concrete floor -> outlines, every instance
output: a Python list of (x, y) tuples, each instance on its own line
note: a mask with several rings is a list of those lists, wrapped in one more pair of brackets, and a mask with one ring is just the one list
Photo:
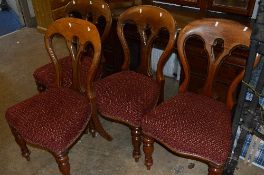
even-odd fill
[[(27, 162), (20, 154), (19, 148), (15, 142), (6, 122), (4, 117), (6, 108), (31, 96), (37, 93), (36, 88), (32, 74), (35, 69), (49, 61), (43, 42), (43, 36), (34, 29), (25, 28), (17, 32), (0, 38), (0, 135), (0, 174), (7, 175), (61, 175), (51, 154), (43, 150), (35, 148), (30, 146), (31, 154), (31, 161)], [(194, 161), (178, 157), (159, 145), (155, 143), (154, 164), (151, 170), (147, 171), (143, 163), (143, 158), (136, 164), (131, 156), (131, 151), (130, 134), (129, 130), (126, 126), (101, 119), (105, 128), (115, 139), (110, 143), (99, 136), (92, 138), (90, 134), (84, 135), (78, 143), (71, 150), (69, 154), (72, 175), (128, 175), (203, 175), (207, 174), (207, 165)], [(258, 168), (254, 166), (250, 166), (246, 165), (241, 161), (235, 175), (260, 175), (264, 174), (264, 170)], [(166, 98), (176, 93), (176, 83), (173, 79), (166, 82)], [(191, 163), (195, 163), (194, 169), (189, 169), (188, 166)]]

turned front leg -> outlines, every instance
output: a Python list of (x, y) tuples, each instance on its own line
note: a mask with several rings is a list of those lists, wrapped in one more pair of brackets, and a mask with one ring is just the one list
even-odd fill
[(141, 143), (141, 128), (139, 127), (131, 127), (132, 144), (133, 146), (133, 158), (134, 158), (137, 163), (141, 155), (140, 149)]
[(70, 175), (70, 166), (69, 162), (68, 153), (64, 154), (58, 155), (54, 155), (55, 158), (57, 163), (60, 170), (63, 175)]
[(151, 170), (150, 169), (153, 164), (153, 160), (152, 156), (154, 149), (154, 139), (146, 135), (144, 135), (143, 138), (143, 149), (145, 156), (145, 165), (147, 168), (147, 170)]
[(21, 152), (22, 156), (26, 158), (27, 161), (30, 161), (30, 152), (26, 144), (26, 143), (19, 133), (14, 128), (10, 126), (12, 133), (15, 138), (16, 143), (18, 144), (21, 150)]

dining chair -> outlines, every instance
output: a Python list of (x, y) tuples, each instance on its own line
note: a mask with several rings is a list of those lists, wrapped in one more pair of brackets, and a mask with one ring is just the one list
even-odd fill
[[(23, 157), (30, 161), (30, 152), (27, 146), (29, 144), (48, 151), (55, 157), (60, 170), (63, 175), (70, 175), (70, 166), (68, 154), (69, 150), (80, 138), (87, 125), (90, 120), (97, 121), (97, 115), (96, 102), (94, 88), (94, 80), (99, 66), (100, 60), (101, 46), (100, 37), (96, 27), (91, 23), (84, 20), (73, 18), (62, 18), (52, 23), (48, 28), (45, 34), (44, 39), (46, 48), (56, 71), (56, 82), (57, 88), (52, 88), (47, 90), (10, 107), (6, 110), (6, 118), (15, 139), (21, 150)], [(72, 69), (73, 85), (71, 88), (62, 86), (62, 76), (61, 67), (52, 43), (58, 34), (65, 39), (72, 63)], [(80, 79), (80, 59), (88, 43), (93, 46), (93, 53), (91, 65), (87, 71), (86, 78), (86, 84), (84, 87)], [(86, 88), (85, 95), (78, 93), (82, 88)], [(77, 47), (74, 46), (73, 40), (77, 41)]]
[[(153, 164), (153, 160), (152, 156), (154, 149), (154, 141), (158, 142), (170, 150), (177, 155), (190, 159), (196, 159), (209, 165), (208, 175), (221, 175), (231, 149), (231, 118), (232, 120), (231, 110), (235, 103), (235, 92), (244, 75), (244, 67), (230, 83), (227, 94), (226, 103), (217, 101), (213, 98), (213, 89), (215, 88), (216, 78), (223, 62), (239, 47), (245, 47), (249, 49), (251, 29), (237, 22), (223, 19), (206, 18), (193, 21), (184, 27), (180, 32), (177, 41), (177, 46), (178, 56), (183, 70), (183, 74), (178, 94), (166, 101), (162, 103), (149, 113), (144, 116), (141, 123), (143, 135), (143, 148), (145, 155), (145, 164), (148, 170)], [(191, 68), (188, 62), (187, 53), (187, 43), (192, 37), (196, 37), (202, 40), (203, 46), (207, 54), (206, 63), (207, 70), (203, 87), (196, 93), (188, 91), (188, 87), (191, 82)], [(222, 48), (216, 50), (214, 46), (219, 46)]]
[[(102, 43), (106, 40), (110, 30), (112, 22), (112, 18), (110, 9), (107, 3), (102, 0), (71, 0), (65, 7), (65, 14), (61, 14), (61, 16), (66, 16), (79, 18), (84, 19), (91, 22), (95, 24), (100, 34)], [(45, 90), (56, 86), (56, 75), (52, 62), (36, 69), (33, 74), (37, 87), (38, 91), (41, 92), (45, 91)], [(62, 66), (62, 85), (66, 87), (72, 86), (71, 67), (71, 63), (70, 56), (65, 56), (67, 57), (59, 58)], [(91, 64), (90, 54), (91, 48), (90, 50), (88, 46), (86, 49), (86, 54), (81, 58), (83, 74), (87, 74), (85, 72)], [(104, 67), (104, 58), (102, 53), (101, 65), (96, 78), (100, 78), (102, 76)], [(59, 16), (54, 16), (55, 20)]]
[[(172, 52), (174, 47), (176, 36), (176, 23), (170, 13), (163, 9), (155, 6), (140, 5), (132, 7), (123, 12), (118, 18), (117, 29), (119, 39), (123, 48), (124, 56), (124, 61), (122, 67), (122, 71), (115, 73), (95, 82), (95, 87), (97, 99), (98, 110), (100, 114), (109, 119), (115, 121), (120, 122), (129, 126), (131, 131), (133, 150), (133, 156), (137, 162), (140, 157), (141, 133), (141, 127), (140, 122), (144, 114), (148, 112), (156, 105), (158, 101), (163, 99), (164, 80), (163, 69), (165, 63)], [(127, 33), (123, 32), (126, 25), (132, 23), (137, 26), (137, 30), (140, 35), (140, 64), (136, 72), (129, 70), (129, 66), (131, 59), (131, 55), (126, 38)], [(150, 62), (153, 43), (162, 29), (166, 29), (169, 35), (169, 40), (162, 54), (159, 59), (156, 76), (152, 75)]]

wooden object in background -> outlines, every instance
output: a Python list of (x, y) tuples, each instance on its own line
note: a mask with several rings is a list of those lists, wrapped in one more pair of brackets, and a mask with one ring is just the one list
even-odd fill
[[(251, 16), (252, 14), (255, 2), (255, 0), (156, 0), (162, 2), (175, 4), (179, 5), (188, 6), (192, 7), (199, 8), (202, 15), (203, 15), (207, 12), (205, 11), (212, 10), (222, 12), (226, 12), (235, 14), (247, 16)], [(154, 1), (153, 0), (142, 0), (144, 3), (149, 4), (156, 4), (152, 2)]]

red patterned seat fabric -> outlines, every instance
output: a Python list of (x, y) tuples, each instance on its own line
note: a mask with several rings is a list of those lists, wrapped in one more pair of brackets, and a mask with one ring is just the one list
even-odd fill
[(99, 113), (100, 112), (103, 115), (110, 118), (127, 123), (135, 127), (139, 127), (142, 116), (148, 112), (153, 109), (157, 102), (159, 97), (159, 87), (156, 81), (151, 78), (141, 74), (131, 71), (124, 71), (117, 73), (95, 82), (95, 87)]
[(84, 130), (90, 118), (91, 109), (87, 98), (76, 92), (66, 88), (53, 88), (24, 101), (14, 106), (9, 108), (6, 113), (6, 118), (10, 126), (16, 129), (21, 136), (28, 142), (46, 149), (58, 154), (64, 151), (71, 146)]
[[(53, 63), (49, 63), (35, 70), (35, 71), (33, 74), (34, 77), (37, 82), (45, 86), (47, 89), (57, 87), (56, 82), (56, 74)], [(59, 60), (61, 65), (62, 71), (62, 86), (65, 87), (71, 87), (72, 85), (72, 64), (70, 55)], [(83, 80), (81, 80), (84, 84), (86, 81), (87, 73), (91, 65), (91, 61), (93, 61), (88, 57), (87, 56), (82, 59), (81, 78)], [(100, 73), (103, 70), (99, 70)]]
[(208, 97), (203, 96), (191, 93), (186, 93), (182, 94), (179, 94), (158, 106), (158, 107), (143, 118), (141, 126), (144, 133), (154, 138), (167, 146), (172, 150), (179, 153), (201, 157), (216, 163), (217, 164), (223, 164), (226, 160), (231, 147), (231, 116), (230, 112), (223, 103), (217, 101)]

